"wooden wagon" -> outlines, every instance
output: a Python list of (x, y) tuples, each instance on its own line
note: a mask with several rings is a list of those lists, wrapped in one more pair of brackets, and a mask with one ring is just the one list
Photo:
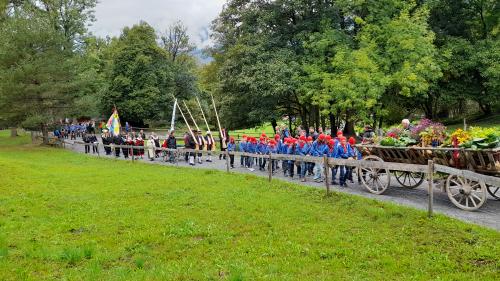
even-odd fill
[[(394, 162), (404, 164), (415, 164), (426, 165), (430, 159), (436, 164), (473, 172), (494, 177), (500, 177), (500, 148), (479, 150), (456, 148), (401, 147), (389, 147), (374, 145), (363, 145), (358, 147), (363, 151), (364, 160)], [(475, 210), (479, 208), (486, 202), (488, 192), (495, 200), (500, 200), (500, 186), (487, 184), (483, 181), (453, 174), (439, 173), (441, 180), (441, 190), (446, 192), (453, 204), (464, 210)], [(385, 169), (359, 168), (359, 171), (363, 185), (371, 192), (377, 194), (381, 194), (390, 186), (391, 174), (395, 177), (398, 183), (407, 188), (417, 188), (425, 179), (425, 174), (412, 172)]]

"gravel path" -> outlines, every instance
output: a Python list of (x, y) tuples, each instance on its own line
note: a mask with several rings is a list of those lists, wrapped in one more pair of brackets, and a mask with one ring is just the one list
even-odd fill
[[(500, 231), (500, 201), (496, 201), (488, 195), (488, 201), (478, 210), (471, 212), (461, 210), (454, 206), (448, 198), (446, 193), (435, 188), (434, 195), (434, 211), (443, 214), (468, 222), (492, 228)], [(402, 205), (413, 207), (418, 209), (427, 210), (427, 183), (425, 180), (420, 187), (413, 189), (408, 189), (400, 186), (394, 178), (391, 181), (391, 187), (387, 189), (385, 193), (381, 195), (377, 195), (370, 193), (361, 185), (356, 183), (350, 185), (346, 188), (340, 188), (337, 186), (331, 186), (331, 190), (346, 193), (352, 194), (383, 201), (390, 201)], [(226, 164), (225, 160), (219, 160), (218, 157), (213, 157), (214, 162), (199, 164), (190, 167), (183, 159), (176, 164), (166, 163), (157, 158), (155, 161), (143, 160), (137, 160), (147, 163), (169, 166), (188, 167), (202, 169), (209, 169), (226, 170)], [(309, 177), (307, 182), (303, 183), (296, 178), (292, 179), (283, 176), (281, 170), (272, 176), (278, 179), (323, 189), (325, 188), (324, 183), (314, 183)], [(256, 176), (268, 177), (268, 172), (253, 171), (240, 167), (239, 157), (235, 158), (235, 168), (230, 171), (234, 172), (258, 175)], [(84, 153), (84, 146), (80, 144), (66, 145), (66, 148), (80, 153)], [(113, 156), (105, 156), (101, 146), (101, 157), (116, 158)], [(98, 155), (89, 154), (96, 157)], [(122, 156), (120, 159), (126, 160)]]

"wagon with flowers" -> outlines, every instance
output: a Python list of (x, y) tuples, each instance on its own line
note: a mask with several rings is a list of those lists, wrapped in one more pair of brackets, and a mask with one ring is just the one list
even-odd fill
[[(361, 145), (365, 160), (425, 165), (431, 160), (438, 166), (444, 167), (437, 174), (442, 191), (446, 192), (451, 202), (458, 207), (465, 210), (475, 210), (479, 208), (487, 201), (488, 193), (496, 200), (500, 200), (500, 185), (488, 183), (476, 177), (446, 173), (452, 169), (471, 171), (481, 175), (491, 176), (496, 178), (500, 177), (500, 149), (499, 145), (500, 137), (497, 132), (482, 130), (482, 134), (474, 134), (461, 130), (457, 130), (447, 138), (444, 128), (441, 124), (430, 123), (428, 127), (418, 125), (405, 135), (395, 129), (388, 131), (388, 137), (375, 144), (365, 144)], [(371, 193), (382, 194), (390, 186), (391, 178), (395, 178), (400, 185), (406, 188), (415, 188), (421, 185), (425, 179), (425, 173), (373, 168), (367, 168), (359, 167), (359, 172), (363, 184)], [(421, 140), (417, 141), (411, 137), (418, 133)], [(429, 121), (419, 122), (424, 123)]]

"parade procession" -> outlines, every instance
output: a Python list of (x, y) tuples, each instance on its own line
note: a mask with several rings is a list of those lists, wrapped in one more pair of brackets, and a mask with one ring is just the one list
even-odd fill
[(0, 0), (0, 281), (91, 280), (120, 281), (229, 281), (410, 280), (500, 281), (500, 1), (490, 0), (209, 0)]

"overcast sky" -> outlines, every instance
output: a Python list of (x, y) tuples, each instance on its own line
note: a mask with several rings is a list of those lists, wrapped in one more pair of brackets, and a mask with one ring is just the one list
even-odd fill
[(94, 34), (101, 37), (112, 36), (118, 36), (124, 26), (131, 26), (143, 20), (150, 24), (158, 31), (164, 32), (168, 26), (178, 20), (181, 20), (188, 28), (188, 32), (192, 42), (196, 44), (200, 49), (211, 43), (208, 39), (209, 26), (212, 20), (215, 19), (220, 12), (226, 0), (100, 0), (95, 9), (95, 14), (97, 21), (89, 28)]

